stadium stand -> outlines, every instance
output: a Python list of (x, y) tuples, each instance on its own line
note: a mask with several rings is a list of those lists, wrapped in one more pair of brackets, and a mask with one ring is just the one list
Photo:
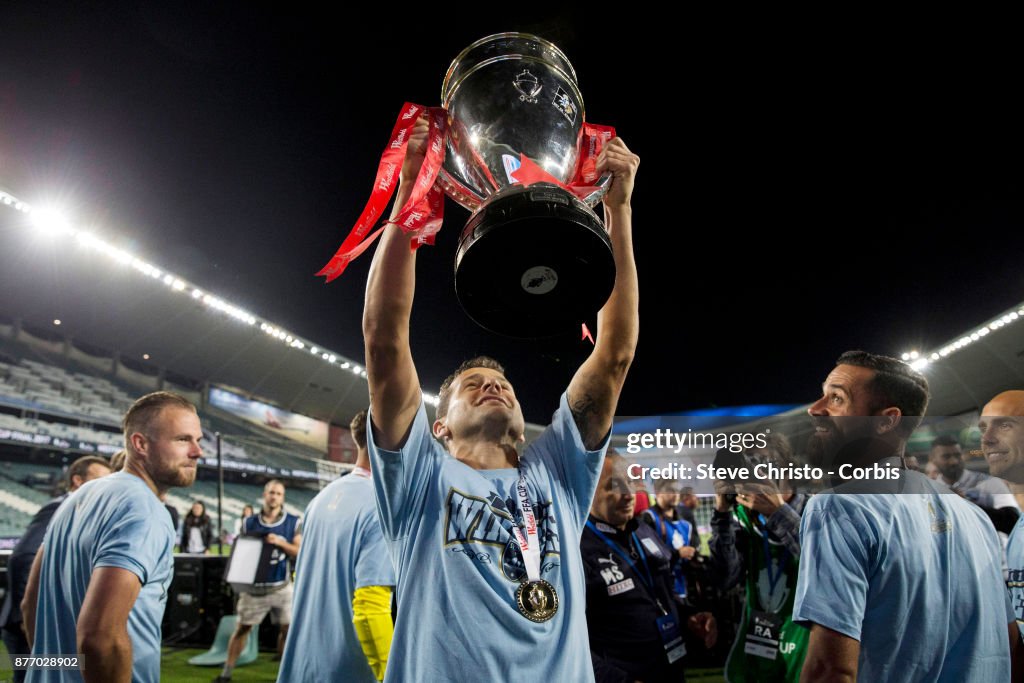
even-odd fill
[[(133, 386), (119, 377), (103, 377), (95, 368), (37, 345), (22, 344), (0, 336), (0, 537), (8, 546), (23, 532), (35, 511), (59, 491), (64, 465), (81, 454), (111, 455), (123, 447), (120, 418), (138, 395), (153, 390), (153, 386)], [(288, 490), (286, 509), (300, 515), (321, 484), (339, 475), (341, 467), (325, 461), (321, 452), (214, 407), (200, 406), (200, 415), (204, 429), (202, 472), (192, 489), (172, 490), (166, 500), (184, 516), (195, 499), (203, 502), (216, 525), (217, 482), (210, 478), (216, 468), (217, 434), (221, 434), (220, 449), (228, 477), (222, 501), (223, 529), (230, 534), (245, 505), (260, 506), (263, 479), (271, 476), (285, 480)], [(48, 451), (49, 462), (24, 462), (27, 451)], [(200, 394), (183, 388), (180, 393), (191, 394), (194, 401)]]

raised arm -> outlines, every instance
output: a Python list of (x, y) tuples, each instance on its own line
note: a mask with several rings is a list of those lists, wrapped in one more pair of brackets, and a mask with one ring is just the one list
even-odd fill
[[(384, 232), (374, 255), (367, 282), (363, 320), (363, 329), (373, 428), (376, 444), (385, 449), (394, 450), (400, 447), (412, 423), (421, 400), (421, 392), (409, 342), (409, 326), (415, 286), (415, 252), (410, 249), (410, 237), (392, 223)], [(395, 218), (409, 196), (423, 160), (428, 130), (426, 120), (421, 118), (409, 139), (406, 158), (400, 174), (400, 183), (391, 217)]]
[(610, 429), (619, 395), (634, 354), (638, 337), (638, 283), (632, 243), (632, 216), (630, 200), (640, 157), (631, 153), (620, 138), (614, 138), (602, 150), (597, 163), (597, 172), (611, 171), (614, 175), (613, 184), (604, 200), (605, 220), (611, 239), (616, 269), (616, 281), (610, 297), (598, 314), (598, 326), (595, 348), (573, 377), (568, 389), (568, 402), (586, 447), (592, 449), (598, 447)]

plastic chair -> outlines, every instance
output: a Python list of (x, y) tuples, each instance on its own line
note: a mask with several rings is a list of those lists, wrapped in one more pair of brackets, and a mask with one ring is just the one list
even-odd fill
[[(222, 666), (227, 658), (227, 649), (230, 638), (235, 629), (237, 621), (237, 615), (223, 616), (220, 622), (213, 643), (208, 651), (190, 658), (187, 663), (196, 666)], [(253, 663), (258, 658), (259, 636), (259, 626), (257, 625), (250, 631), (245, 648), (240, 655), (235, 666), (242, 666)]]

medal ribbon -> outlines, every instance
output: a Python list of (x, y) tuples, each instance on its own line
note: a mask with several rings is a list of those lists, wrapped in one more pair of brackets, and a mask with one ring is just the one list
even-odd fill
[(521, 474), (517, 486), (517, 494), (526, 529), (525, 537), (518, 524), (513, 526), (513, 532), (519, 545), (524, 561), (529, 582), (540, 580), (540, 551), (536, 519), (529, 498), (525, 477)]

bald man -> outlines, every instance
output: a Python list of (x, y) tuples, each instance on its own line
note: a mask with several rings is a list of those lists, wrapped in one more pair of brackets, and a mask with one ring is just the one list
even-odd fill
[[(1005, 479), (1019, 502), (1024, 495), (1024, 391), (1014, 390), (998, 394), (984, 407), (979, 422), (982, 447), (992, 475)], [(1007, 584), (1018, 627), (1024, 635), (1024, 529), (1024, 516), (1022, 516), (1012, 531), (1007, 548), (1007, 561), (1008, 569)], [(1018, 640), (1013, 653), (1014, 665), (1014, 680), (1021, 680), (1020, 676), (1024, 676), (1024, 649)]]

